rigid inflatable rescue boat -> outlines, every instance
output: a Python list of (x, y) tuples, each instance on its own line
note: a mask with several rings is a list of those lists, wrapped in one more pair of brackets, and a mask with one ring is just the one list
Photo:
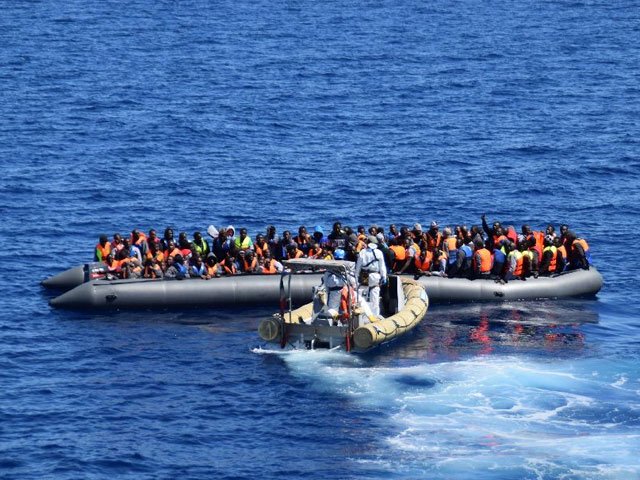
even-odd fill
[[(62, 284), (77, 286), (50, 301), (53, 307), (76, 309), (150, 309), (158, 308), (270, 306), (280, 298), (280, 279), (278, 275), (253, 274), (221, 277), (208, 280), (196, 279), (174, 280), (157, 279), (109, 280), (99, 279), (82, 282), (90, 277), (93, 263), (85, 267), (76, 267), (44, 281), (44, 286), (62, 288)], [(588, 270), (579, 269), (548, 277), (529, 278), (501, 283), (494, 280), (454, 278), (431, 276), (420, 277), (417, 281), (426, 289), (431, 303), (490, 302), (575, 297), (588, 297), (596, 295), (603, 285), (602, 275), (592, 267)], [(312, 300), (312, 287), (319, 283), (322, 274), (310, 272), (296, 275), (292, 278), (292, 299), (297, 306)], [(413, 278), (410, 274), (400, 278)]]
[[(388, 288), (389, 296), (387, 306), (393, 314), (387, 318), (378, 316), (373, 313), (373, 307), (366, 300), (354, 275), (354, 262), (335, 260), (311, 260), (297, 259), (283, 262), (291, 271), (283, 273), (283, 280), (280, 284), (281, 312), (273, 317), (262, 321), (258, 329), (261, 338), (268, 342), (279, 344), (281, 348), (310, 349), (326, 348), (330, 349), (341, 348), (347, 351), (364, 352), (381, 344), (394, 340), (414, 328), (425, 317), (429, 304), (428, 297), (423, 286), (413, 279), (394, 277)], [(310, 268), (309, 262), (319, 262), (326, 271), (322, 284), (313, 288), (313, 302), (293, 310), (290, 285), (296, 276), (291, 274), (298, 269)], [(325, 275), (330, 275), (341, 284), (342, 288), (329, 288)], [(289, 305), (289, 310), (285, 312), (285, 305)]]

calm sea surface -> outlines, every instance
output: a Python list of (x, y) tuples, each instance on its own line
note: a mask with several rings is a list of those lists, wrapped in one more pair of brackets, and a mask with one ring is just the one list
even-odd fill
[[(378, 2), (33, 1), (3, 3), (0, 14), (0, 260), (0, 477), (10, 479), (146, 478), (501, 479), (640, 479), (640, 299), (636, 241), (640, 210), (640, 5), (636, 1)], [(253, 236), (271, 222), (282, 229), (341, 221), (345, 224), (477, 223), (486, 211), (490, 220), (541, 227), (566, 222), (589, 242), (606, 285), (596, 300), (432, 307), (427, 320), (408, 338), (368, 356), (264, 352), (256, 332), (258, 321), (273, 310), (219, 310), (93, 314), (51, 310), (39, 280), (90, 259), (98, 234), (171, 226), (192, 233), (211, 224), (245, 226)]]

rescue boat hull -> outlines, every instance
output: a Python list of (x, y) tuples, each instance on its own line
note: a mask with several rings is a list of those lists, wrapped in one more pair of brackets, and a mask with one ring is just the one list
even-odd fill
[(340, 325), (329, 325), (326, 320), (321, 319), (313, 323), (308, 324), (303, 321), (312, 316), (313, 304), (309, 303), (291, 312), (285, 312), (283, 316), (278, 315), (264, 320), (260, 323), (258, 330), (260, 336), (265, 341), (296, 349), (341, 348), (351, 352), (364, 353), (382, 344), (396, 339), (404, 335), (420, 323), (427, 313), (429, 300), (424, 288), (416, 281), (406, 278), (402, 278), (403, 305), (399, 311), (387, 318), (360, 326), (350, 334), (348, 327)]
[[(238, 275), (207, 280), (196, 279), (178, 280), (96, 280), (81, 284), (50, 301), (51, 306), (59, 308), (96, 310), (107, 309), (156, 309), (198, 307), (233, 307), (274, 305), (280, 298), (280, 275)], [(530, 278), (526, 280), (512, 280), (505, 284), (490, 280), (472, 280), (456, 278), (421, 277), (418, 282), (425, 287), (431, 303), (491, 302), (576, 297), (590, 297), (596, 295), (603, 285), (602, 275), (594, 268), (587, 270), (575, 270), (552, 277)], [(312, 288), (320, 283), (321, 273), (311, 273), (292, 276), (292, 300), (297, 306), (312, 300)]]

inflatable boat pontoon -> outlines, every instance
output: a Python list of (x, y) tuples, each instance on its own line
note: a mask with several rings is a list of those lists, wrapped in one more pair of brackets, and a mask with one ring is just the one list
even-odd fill
[[(155, 279), (119, 280), (92, 280), (82, 283), (50, 301), (51, 306), (60, 308), (97, 310), (106, 309), (155, 309), (195, 307), (220, 307), (271, 306), (280, 299), (280, 275), (251, 275), (237, 275), (206, 280), (198, 279), (173, 280)], [(425, 287), (431, 303), (489, 302), (575, 297), (593, 297), (603, 287), (602, 275), (594, 267), (588, 270), (574, 270), (550, 277), (531, 278), (500, 283), (494, 280), (471, 280), (460, 278), (422, 277), (417, 281)], [(292, 280), (292, 300), (298, 306), (312, 300), (312, 287), (319, 283), (322, 273), (297, 274)], [(81, 274), (83, 278), (87, 272), (80, 267), (65, 272), (46, 281), (63, 277), (68, 278)]]

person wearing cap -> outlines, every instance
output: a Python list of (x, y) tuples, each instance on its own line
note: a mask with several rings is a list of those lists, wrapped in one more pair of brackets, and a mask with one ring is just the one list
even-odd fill
[(413, 225), (413, 229), (411, 233), (412, 233), (413, 237), (418, 245), (423, 239), (424, 241), (424, 232), (422, 231), (422, 227), (420, 223), (416, 223)]
[(94, 255), (94, 262), (105, 262), (107, 257), (111, 252), (111, 244), (108, 240), (107, 235), (100, 235), (98, 244), (96, 244)]
[(437, 221), (432, 221), (429, 230), (425, 233), (424, 237), (426, 241), (427, 248), (433, 251), (441, 247), (442, 240), (442, 236), (439, 232), (439, 227)]
[(372, 311), (376, 316), (380, 316), (380, 286), (387, 284), (387, 271), (386, 266), (382, 252), (378, 248), (378, 239), (374, 236), (370, 234), (367, 238), (367, 246), (359, 252), (356, 264), (356, 277), (360, 285), (360, 292), (369, 304)]

